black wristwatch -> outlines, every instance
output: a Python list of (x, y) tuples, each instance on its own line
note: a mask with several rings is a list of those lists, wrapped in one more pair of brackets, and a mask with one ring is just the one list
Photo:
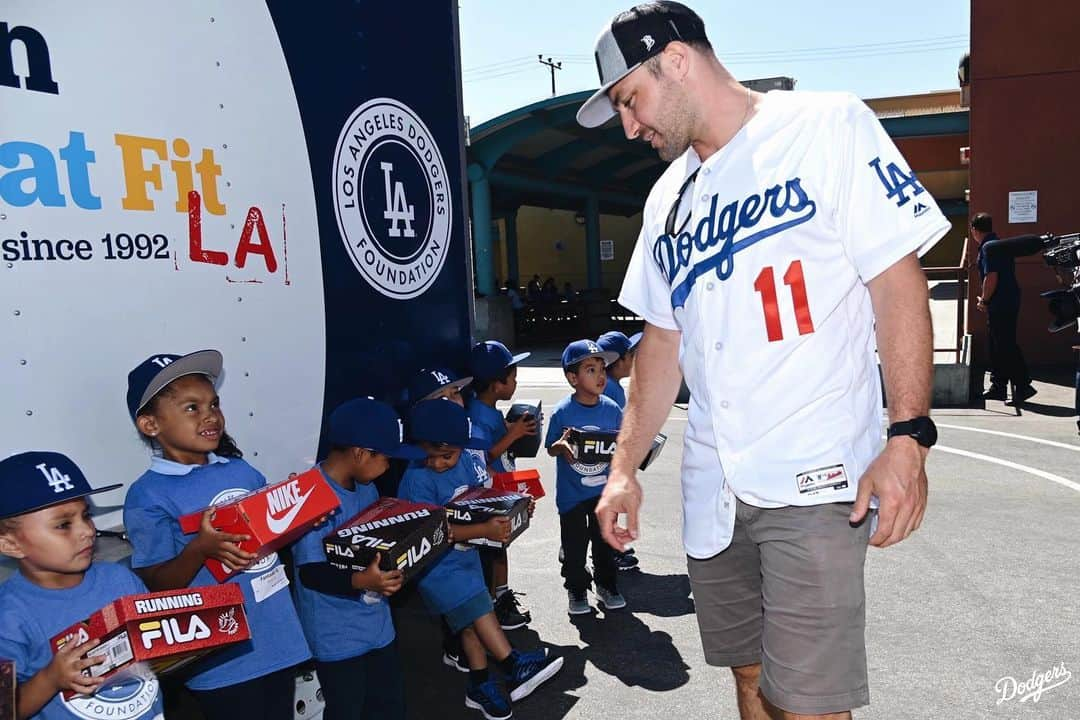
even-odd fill
[(923, 447), (930, 448), (937, 442), (938, 435), (936, 426), (930, 417), (922, 416), (905, 421), (897, 422), (889, 426), (887, 433), (889, 439), (898, 436), (909, 436), (913, 438)]

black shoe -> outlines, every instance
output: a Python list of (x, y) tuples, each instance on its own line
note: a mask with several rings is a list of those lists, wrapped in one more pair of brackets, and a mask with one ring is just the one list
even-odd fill
[(983, 393), (982, 398), (985, 400), (993, 400), (1004, 401), (1007, 397), (1007, 387), (1003, 385), (992, 385), (988, 390)]
[(522, 610), (516, 599), (516, 595), (513, 590), (508, 589), (494, 602), (494, 610), (501, 627), (505, 630), (511, 630), (523, 627), (531, 621), (531, 613)]
[(1037, 390), (1030, 384), (1019, 387), (1013, 386), (1012, 391), (1012, 403), (1017, 404), (1022, 403), (1036, 394)]
[(621, 571), (626, 571), (636, 569), (639, 564), (639, 560), (635, 557), (627, 553), (623, 553), (616, 551), (614, 554), (614, 563), (616, 568)]
[(510, 698), (503, 685), (492, 679), (475, 685), (470, 684), (467, 688), (465, 702), (467, 708), (480, 710), (486, 720), (508, 720), (513, 717)]

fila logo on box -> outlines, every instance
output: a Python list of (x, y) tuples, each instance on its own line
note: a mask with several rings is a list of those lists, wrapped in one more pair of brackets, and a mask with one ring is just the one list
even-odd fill
[(280, 535), (287, 531), (294, 520), (313, 491), (313, 488), (303, 495), (300, 494), (299, 481), (294, 481), (283, 484), (267, 493), (267, 502), (266, 523), (271, 532)]
[(594, 453), (602, 455), (606, 455), (613, 454), (616, 449), (616, 441), (608, 441), (588, 439), (584, 442), (583, 452), (588, 453)]
[(409, 547), (406, 553), (399, 557), (397, 563), (398, 569), (403, 569), (408, 566), (411, 566), (416, 564), (431, 551), (432, 547), (431, 543), (427, 538), (423, 538), (419, 546), (413, 547)]
[(165, 618), (159, 621), (150, 621), (139, 624), (143, 647), (147, 650), (151, 650), (155, 640), (164, 639), (166, 645), (173, 645), (191, 642), (208, 638), (211, 634), (209, 627), (196, 615), (190, 615), (187, 630), (182, 630), (178, 618)]

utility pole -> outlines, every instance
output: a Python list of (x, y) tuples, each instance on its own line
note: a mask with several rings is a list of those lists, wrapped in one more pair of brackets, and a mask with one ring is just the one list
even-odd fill
[(549, 67), (551, 74), (551, 90), (553, 98), (556, 94), (555, 77), (555, 71), (563, 69), (561, 61), (556, 63), (552, 61), (551, 56), (545, 61), (542, 54), (538, 54), (538, 59), (540, 63)]

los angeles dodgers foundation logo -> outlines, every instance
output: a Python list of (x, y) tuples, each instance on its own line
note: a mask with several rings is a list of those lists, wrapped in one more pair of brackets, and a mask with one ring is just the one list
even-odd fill
[[(61, 699), (66, 709), (78, 717), (87, 720), (125, 720), (142, 717), (156, 700), (159, 690), (158, 680), (150, 670), (141, 663), (137, 663), (119, 676), (109, 680), (92, 696), (75, 696), (69, 699)], [(162, 715), (146, 716), (146, 720), (157, 720)]]
[(333, 174), (335, 213), (342, 238), (356, 268), (379, 293), (397, 299), (411, 299), (424, 293), (437, 278), (446, 259), (451, 230), (451, 196), (444, 160), (429, 129), (409, 107), (392, 98), (375, 98), (356, 108), (341, 131), (335, 152)]

